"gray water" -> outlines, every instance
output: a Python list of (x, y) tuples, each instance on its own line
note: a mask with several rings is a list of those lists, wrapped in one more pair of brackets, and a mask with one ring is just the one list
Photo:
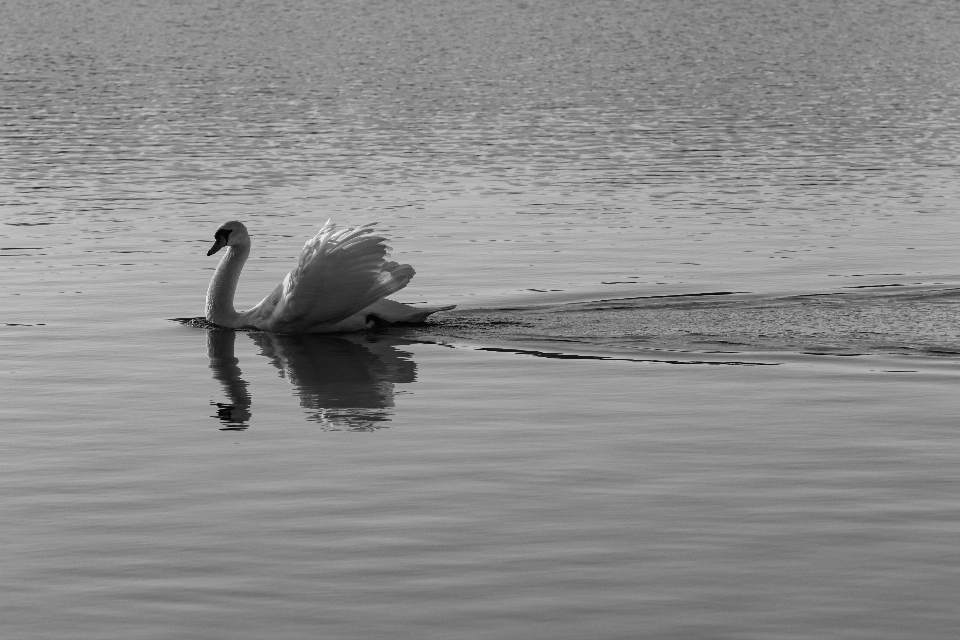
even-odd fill
[[(3, 428), (0, 471), (0, 632), (10, 638), (955, 638), (958, 633), (960, 501), (957, 378), (960, 373), (957, 156), (960, 149), (960, 9), (947, 2), (321, 2), (247, 3), (5, 2), (0, 9), (0, 418)], [(199, 316), (215, 260), (204, 255), (220, 222), (240, 218), (251, 230), (254, 251), (241, 280), (237, 307), (251, 306), (276, 285), (327, 217), (348, 225), (374, 221), (418, 275), (397, 300), (459, 306), (426, 325), (385, 328), (357, 335), (298, 337), (208, 329), (187, 319)]]

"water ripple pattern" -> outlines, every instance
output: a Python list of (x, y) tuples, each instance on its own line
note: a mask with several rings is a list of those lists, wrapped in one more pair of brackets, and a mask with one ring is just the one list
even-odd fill
[[(647, 2), (552, 3), (548, 2), (260, 3), (226, 8), (215, 2), (99, 3), (81, 8), (57, 1), (8, 3), (0, 30), (2, 171), (0, 196), (8, 225), (68, 224), (93, 245), (153, 219), (205, 229), (215, 210), (275, 229), (272, 217), (290, 217), (300, 227), (314, 227), (330, 216), (350, 222), (377, 219), (400, 230), (432, 278), (415, 282), (412, 296), (486, 301), (560, 290), (583, 296), (734, 285), (751, 290), (834, 286), (830, 278), (893, 271), (930, 280), (942, 277), (960, 226), (955, 220), (960, 68), (960, 11), (950, 2)], [(32, 229), (56, 239), (64, 230)]]

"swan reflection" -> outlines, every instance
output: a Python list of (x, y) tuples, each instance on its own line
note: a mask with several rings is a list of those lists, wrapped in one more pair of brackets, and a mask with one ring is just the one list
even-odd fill
[[(417, 365), (411, 360), (412, 354), (397, 348), (414, 342), (397, 338), (366, 334), (336, 336), (322, 335), (283, 335), (267, 333), (250, 333), (250, 337), (279, 372), (280, 377), (287, 379), (294, 387), (301, 406), (309, 411), (308, 419), (320, 423), (325, 429), (362, 431), (382, 428), (391, 420), (394, 403), (394, 384), (415, 382)], [(222, 385), (229, 402), (213, 404), (218, 408), (216, 417), (223, 423), (222, 430), (242, 430), (247, 428), (251, 415), (252, 400), (234, 352), (237, 331), (212, 330), (208, 331), (208, 355), (214, 376)]]

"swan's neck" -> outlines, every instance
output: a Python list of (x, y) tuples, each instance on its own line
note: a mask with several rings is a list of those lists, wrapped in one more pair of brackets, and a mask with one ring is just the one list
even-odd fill
[(227, 246), (225, 254), (221, 260), (211, 281), (208, 289), (206, 301), (206, 317), (208, 321), (223, 326), (233, 328), (240, 328), (238, 323), (240, 315), (234, 308), (234, 298), (239, 277), (244, 264), (250, 253), (249, 243), (237, 246)]

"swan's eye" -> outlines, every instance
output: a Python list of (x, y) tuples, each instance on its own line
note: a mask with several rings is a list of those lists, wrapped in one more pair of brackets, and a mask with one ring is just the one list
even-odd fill
[(231, 234), (232, 229), (218, 229), (215, 234), (215, 240), (221, 241), (225, 244), (227, 244), (229, 237), (230, 232)]

